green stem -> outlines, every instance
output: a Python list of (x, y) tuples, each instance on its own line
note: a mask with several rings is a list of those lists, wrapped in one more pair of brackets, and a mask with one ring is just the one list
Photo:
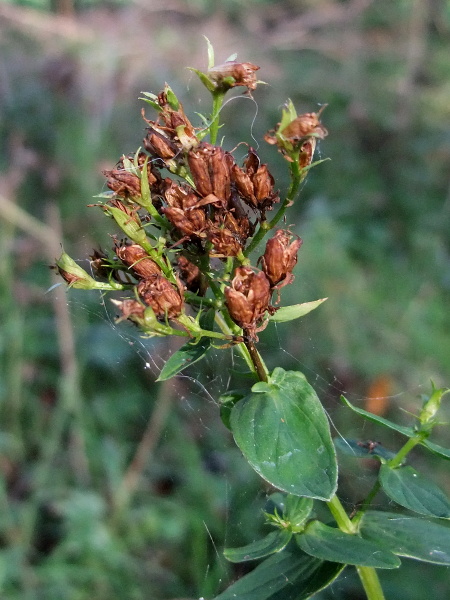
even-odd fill
[[(384, 600), (384, 596), (376, 570), (371, 567), (366, 567), (358, 566), (357, 571), (366, 594), (368, 600)], [(355, 523), (351, 521), (338, 497), (335, 494), (332, 499), (327, 504), (329, 509), (336, 521), (341, 531), (348, 534), (357, 534), (357, 527)]]
[(371, 567), (356, 567), (359, 577), (365, 591), (368, 600), (383, 600), (385, 599), (384, 595), (377, 573), (375, 569)]
[(246, 339), (244, 343), (248, 351), (253, 364), (257, 375), (260, 381), (268, 382), (268, 371), (266, 366), (253, 341)]
[(277, 213), (271, 221), (263, 221), (248, 247), (244, 252), (244, 256), (248, 256), (256, 248), (267, 233), (269, 231), (275, 227), (284, 216), (287, 209), (292, 203), (297, 195), (301, 183), (304, 178), (298, 162), (298, 155), (290, 165), (291, 183), (287, 193), (286, 197)]
[(418, 433), (417, 435), (409, 439), (393, 458), (387, 462), (388, 466), (392, 468), (395, 468), (401, 465), (409, 452), (417, 445), (421, 443), (426, 436), (422, 433)]
[(213, 101), (213, 106), (211, 118), (211, 124), (209, 129), (210, 135), (210, 140), (211, 144), (215, 145), (217, 140), (218, 133), (220, 125), (219, 116), (220, 112), (226, 92), (218, 90), (212, 91)]

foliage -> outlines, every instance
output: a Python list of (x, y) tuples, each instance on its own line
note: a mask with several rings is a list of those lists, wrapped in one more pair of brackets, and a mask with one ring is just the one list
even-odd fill
[[(317, 2), (318, 22), (304, 37), (290, 38), (289, 24), (300, 23), (309, 6), (259, 10), (251, 3), (239, 7), (232, 22), (225, 20), (229, 4), (223, 2), (220, 27), (226, 34), (225, 58), (236, 36), (266, 66), (260, 77), (276, 84), (258, 89), (258, 116), (253, 133), (257, 138), (277, 121), (280, 99), (290, 95), (298, 108), (329, 102), (325, 117), (331, 133), (320, 152), (333, 160), (312, 172), (302, 190), (302, 201), (290, 209), (304, 242), (294, 284), (283, 289), (283, 299), (292, 305), (329, 294), (327, 303), (298, 324), (271, 326), (259, 336), (269, 364), (296, 371), (301, 363), (339, 430), (360, 441), (357, 422), (333, 400), (343, 391), (359, 407), (364, 396), (391, 396), (383, 411), (403, 425), (408, 425), (396, 402), (414, 413), (416, 388), (432, 374), (434, 381), (448, 380), (448, 304), (446, 103), (448, 19), (436, 5), (418, 16), (427, 27), (417, 29), (417, 11), (382, 1), (346, 20), (327, 23), (325, 9), (346, 3)], [(69, 297), (71, 318), (76, 323), (78, 372), (83, 385), (69, 401), (62, 400), (71, 382), (62, 374), (51, 300), (62, 288), (44, 295), (50, 284), (46, 266), (58, 255), (59, 246), (45, 258), (33, 238), (2, 222), (2, 473), (5, 482), (4, 515), (37, 507), (39, 519), (6, 521), (2, 530), (5, 572), (3, 594), (7, 597), (65, 597), (84, 597), (88, 584), (98, 597), (161, 597), (215, 595), (219, 580), (227, 579), (225, 563), (216, 556), (205, 526), (220, 550), (224, 540), (237, 547), (264, 535), (254, 517), (265, 504), (256, 480), (244, 465), (217, 422), (215, 406), (199, 401), (197, 382), (188, 391), (185, 377), (164, 390), (176, 398), (155, 452), (150, 453), (141, 479), (124, 503), (117, 527), (111, 528), (112, 490), (118, 489), (160, 400), (143, 361), (169, 356), (164, 340), (142, 341), (122, 324), (120, 335), (94, 297), (72, 291)], [(132, 149), (141, 127), (129, 99), (173, 77), (179, 61), (180, 42), (198, 66), (198, 30), (218, 26), (196, 11), (194, 18), (183, 12), (183, 29), (178, 31), (176, 8), (170, 20), (156, 13), (139, 15), (145, 35), (128, 13), (103, 15), (104, 23), (92, 12), (97, 38), (89, 45), (56, 28), (31, 28), (3, 37), (1, 94), (3, 171), (13, 164), (21, 166), (19, 188), (3, 188), (34, 216), (45, 219), (43, 199), (56, 198), (64, 216), (64, 246), (74, 256), (83, 256), (100, 234), (109, 243), (102, 220), (93, 209), (81, 210), (79, 204), (102, 185), (98, 171), (123, 151)], [(102, 522), (122, 552), (129, 568), (114, 571), (113, 546), (105, 542), (104, 561), (94, 562), (83, 550), (72, 569), (70, 550), (57, 552), (70, 532), (74, 540), (79, 521), (70, 526), (64, 500), (74, 493), (99, 498), (107, 512), (93, 510), (89, 522), (97, 533)], [(448, 572), (445, 567), (424, 569), (424, 563), (403, 560), (402, 570), (383, 571), (382, 580), (388, 597), (415, 598), (426, 577), (432, 577), (435, 597), (448, 597)], [(342, 472), (342, 493), (350, 504), (358, 502), (373, 476), (373, 458), (349, 463)], [(232, 147), (249, 128), (250, 101), (227, 104), (227, 147)], [(447, 471), (428, 453), (416, 451), (411, 464), (448, 489)], [(205, 358), (186, 373), (202, 380), (215, 399), (221, 391), (214, 375), (217, 353)], [(367, 421), (364, 437), (383, 441), (372, 453), (395, 447), (393, 435)], [(349, 598), (357, 588), (348, 569), (333, 587), (333, 597)], [(416, 66), (405, 61), (408, 31), (411, 43), (420, 42)], [(262, 160), (277, 164), (272, 149), (261, 147)], [(435, 429), (438, 445), (445, 445), (444, 427)], [(230, 577), (241, 576), (245, 569), (230, 567)], [(195, 39), (190, 38), (189, 19), (195, 22)], [(115, 45), (104, 43), (109, 31)], [(72, 505), (84, 515), (79, 501)], [(185, 86), (184, 75), (175, 90)], [(189, 109), (205, 111), (200, 104)]]

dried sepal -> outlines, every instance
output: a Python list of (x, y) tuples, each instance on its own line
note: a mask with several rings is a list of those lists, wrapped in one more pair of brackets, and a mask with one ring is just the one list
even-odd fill
[(279, 202), (279, 198), (278, 193), (274, 191), (274, 179), (268, 169), (267, 164), (261, 164), (259, 157), (254, 149), (250, 147), (247, 157), (244, 162), (244, 168), (242, 169), (234, 163), (232, 170), (232, 174), (234, 183), (239, 194), (245, 202), (253, 207), (263, 211), (271, 209), (274, 203)]

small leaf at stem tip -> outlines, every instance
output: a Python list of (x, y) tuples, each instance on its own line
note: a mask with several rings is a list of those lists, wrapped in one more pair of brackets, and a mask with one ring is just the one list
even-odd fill
[(324, 298), (319, 300), (288, 306), (282, 307), (275, 312), (269, 319), (270, 321), (277, 322), (285, 322), (293, 320), (301, 317), (307, 314), (322, 304), (328, 298)]
[(207, 44), (208, 64), (208, 69), (213, 68), (215, 59), (214, 54), (214, 49), (209, 39), (205, 35), (203, 36), (205, 39)]
[(387, 496), (402, 506), (412, 511), (429, 516), (448, 519), (450, 518), (450, 502), (444, 492), (430, 480), (409, 466), (392, 469), (386, 464), (380, 468), (379, 479), (382, 487)]
[(224, 555), (227, 560), (231, 562), (237, 563), (260, 559), (280, 551), (286, 547), (292, 536), (292, 532), (286, 529), (279, 529), (270, 533), (265, 537), (243, 547), (237, 548), (226, 548), (224, 551)]

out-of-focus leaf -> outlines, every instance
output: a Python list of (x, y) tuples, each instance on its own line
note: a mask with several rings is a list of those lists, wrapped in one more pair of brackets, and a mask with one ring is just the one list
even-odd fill
[(315, 392), (302, 373), (276, 368), (267, 383), (259, 382), (252, 387), (252, 393), (241, 400), (233, 407), (231, 414), (231, 427), (237, 444), (252, 467), (265, 479), (275, 486), (291, 494), (327, 500), (333, 496), (337, 485), (337, 467), (335, 451), (331, 438), (327, 417)]

